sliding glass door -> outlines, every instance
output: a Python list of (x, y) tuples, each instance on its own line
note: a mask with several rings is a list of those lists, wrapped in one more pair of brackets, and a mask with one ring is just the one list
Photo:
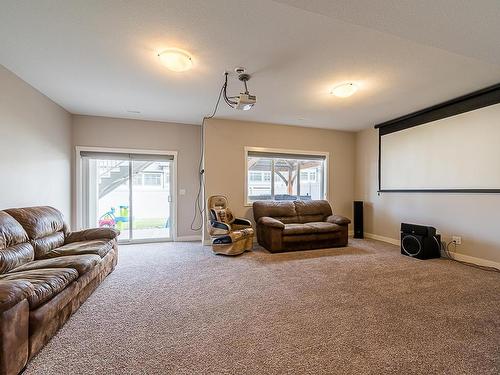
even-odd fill
[(174, 160), (172, 155), (157, 155), (80, 151), (82, 163), (83, 223), (85, 227), (111, 227), (121, 230), (119, 241), (155, 241), (172, 239), (173, 217), (173, 174)]

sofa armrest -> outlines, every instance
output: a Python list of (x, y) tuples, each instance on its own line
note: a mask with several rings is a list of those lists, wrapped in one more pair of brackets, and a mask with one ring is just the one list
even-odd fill
[(32, 284), (26, 281), (18, 280), (0, 280), (0, 313), (6, 311), (28, 297), (32, 293), (34, 289)]
[(29, 305), (27, 297), (34, 292), (33, 285), (27, 281), (17, 280), (0, 280), (0, 374), (16, 374), (21, 373), (28, 360), (29, 349), (28, 345), (29, 341)]
[(269, 227), (277, 228), (283, 230), (285, 227), (285, 225), (280, 221), (274, 218), (270, 217), (262, 217), (258, 219), (258, 224), (263, 225)]
[(66, 236), (65, 243), (70, 243), (84, 241), (104, 239), (112, 240), (119, 236), (120, 231), (112, 228), (93, 228), (74, 232), (69, 232)]
[(345, 217), (338, 215), (331, 215), (327, 217), (325, 221), (331, 223), (339, 225), (347, 225), (352, 222), (351, 221), (351, 220)]

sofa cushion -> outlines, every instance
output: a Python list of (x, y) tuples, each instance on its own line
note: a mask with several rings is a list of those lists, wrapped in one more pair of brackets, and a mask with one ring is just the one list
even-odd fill
[(9, 209), (5, 211), (17, 220), (25, 230), (34, 248), (35, 254), (35, 259), (43, 258), (46, 253), (55, 248), (63, 245), (67, 228), (64, 222), (62, 214), (55, 208), (47, 206), (42, 206), (38, 207), (33, 207)]
[(28, 235), (19, 222), (18, 222), (10, 215), (4, 211), (0, 211), (0, 273), (4, 273), (34, 259), (34, 252), (33, 248), (29, 242)]
[(48, 268), (72, 268), (76, 270), (80, 276), (86, 273), (95, 267), (102, 259), (97, 255), (85, 254), (83, 255), (73, 255), (37, 260), (27, 263), (10, 271), (10, 273), (24, 271)]
[(29, 294), (27, 298), (31, 309), (34, 309), (52, 298), (60, 292), (73, 281), (78, 278), (78, 273), (75, 269), (67, 268), (48, 268), (46, 269), (41, 269), (16, 272), (0, 275), (0, 280), (9, 280), (13, 281), (17, 280), (22, 281), (27, 281), (33, 285), (33, 291)]
[(32, 284), (26, 281), (2, 281), (0, 284), (0, 312), (4, 312), (23, 300), (33, 293), (34, 289)]
[(298, 224), (285, 224), (285, 227), (282, 234), (286, 236), (293, 235), (313, 234), (320, 233), (327, 233), (339, 231), (341, 230), (340, 226), (331, 223), (323, 222), (310, 222), (312, 223)]
[(257, 222), (260, 218), (265, 216), (272, 217), (284, 223), (295, 223), (299, 222), (295, 206), (293, 201), (257, 201), (253, 203), (253, 208), (254, 220)]
[(326, 233), (340, 231), (341, 227), (338, 225), (333, 223), (323, 222), (308, 222), (306, 225), (315, 229), (315, 233)]
[(65, 245), (52, 250), (44, 255), (45, 258), (51, 258), (64, 256), (71, 255), (76, 255), (91, 254), (98, 255), (102, 258), (112, 249), (115, 242), (115, 240), (91, 240), (89, 241), (82, 241), (69, 243)]
[(300, 224), (294, 223), (296, 224), (285, 224), (285, 227), (283, 231), (283, 235), (299, 235), (303, 234), (314, 233), (315, 232), (314, 228), (308, 226), (304, 224)]
[(321, 222), (325, 220), (325, 218), (332, 214), (332, 210), (330, 204), (325, 200), (312, 200), (308, 201), (294, 201), (295, 206), (298, 217), (298, 222), (302, 223), (315, 222)]
[(4, 210), (10, 215), (16, 219), (23, 227), (27, 233), (30, 239), (36, 239), (41, 238), (64, 229), (65, 225), (62, 215), (57, 209), (47, 206), (40, 206), (38, 207), (17, 208)]

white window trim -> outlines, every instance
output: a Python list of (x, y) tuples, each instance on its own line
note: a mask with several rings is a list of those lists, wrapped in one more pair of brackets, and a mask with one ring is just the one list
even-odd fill
[[(175, 218), (172, 226), (172, 234), (171, 241), (176, 241), (178, 237), (177, 228), (178, 219), (177, 200), (177, 177), (178, 151), (157, 150), (118, 148), (95, 147), (79, 146), (75, 146), (75, 159), (76, 167), (75, 171), (76, 205), (76, 218), (75, 222), (77, 231), (83, 229), (83, 201), (82, 182), (83, 176), (81, 152), (86, 151), (101, 152), (139, 154), (164, 155), (173, 156), (173, 172), (172, 199), (172, 216)], [(126, 242), (128, 243), (165, 242), (163, 240), (146, 240), (128, 241)]]
[(256, 147), (244, 146), (244, 168), (245, 172), (244, 177), (244, 203), (243, 201), (245, 207), (252, 207), (252, 202), (248, 202), (248, 174), (247, 161), (249, 152), (262, 152), (277, 153), (286, 154), (307, 155), (320, 156), (325, 157), (324, 172), (324, 199), (328, 201), (329, 174), (328, 173), (330, 152), (317, 151), (297, 150), (290, 149), (270, 148)]

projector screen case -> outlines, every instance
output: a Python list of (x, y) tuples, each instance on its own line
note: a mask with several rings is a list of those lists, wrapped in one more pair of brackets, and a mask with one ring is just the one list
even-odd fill
[(443, 192), (466, 193), (500, 193), (500, 84), (452, 100), (378, 125), (379, 133), (379, 192)]

